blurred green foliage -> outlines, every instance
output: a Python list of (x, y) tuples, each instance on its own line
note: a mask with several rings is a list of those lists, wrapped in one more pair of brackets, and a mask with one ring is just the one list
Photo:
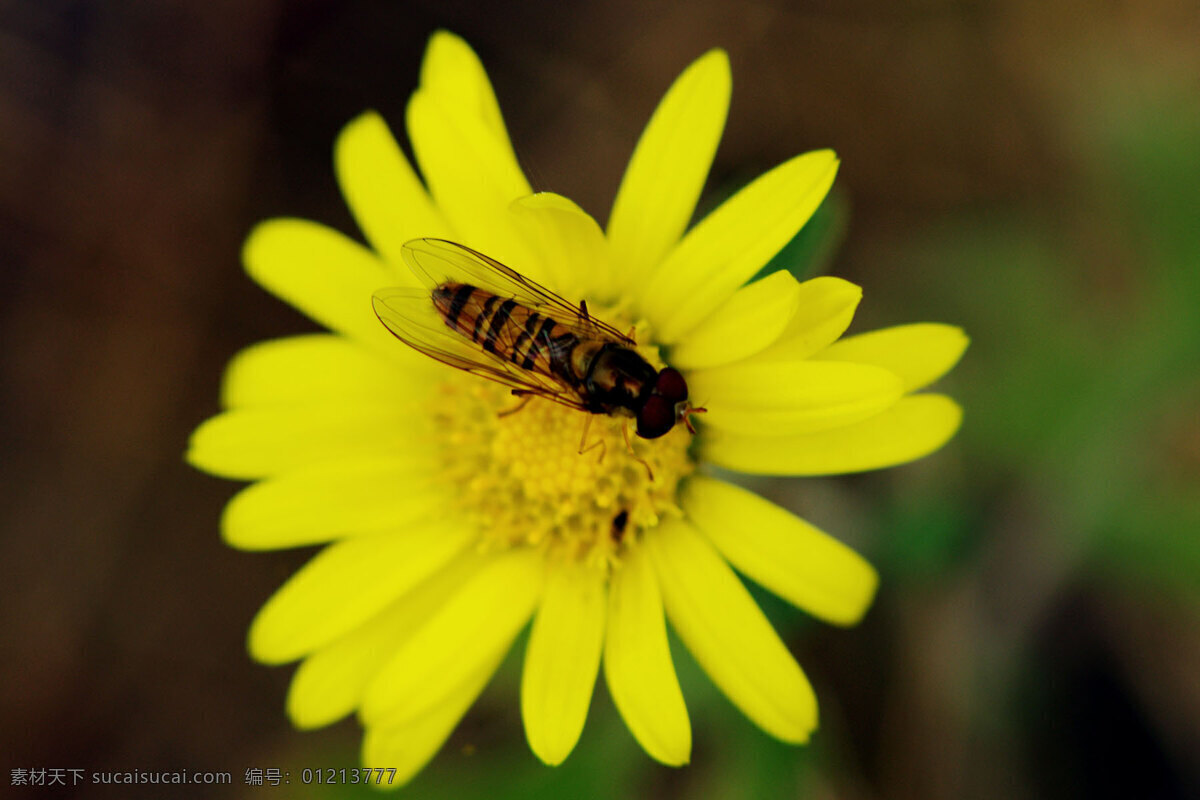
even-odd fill
[(918, 278), (910, 287), (886, 286), (944, 310), (943, 317), (962, 324), (973, 338), (967, 357), (946, 383), (967, 410), (957, 449), (970, 472), (956, 496), (896, 498), (884, 520), (890, 544), (882, 553), (899, 561), (952, 565), (964, 534), (955, 517), (983, 535), (988, 527), (971, 510), (988, 507), (996, 496), (1013, 491), (1037, 497), (1048, 534), (1079, 550), (1087, 566), (1172, 591), (1196, 593), (1200, 582), (1200, 284), (1200, 115), (1180, 115), (1176, 103), (1120, 117), (1122, 124), (1093, 124), (1083, 128), (1081, 191), (1051, 200), (1075, 204), (1069, 213), (1052, 207), (1004, 214), (974, 212), (914, 240), (899, 272)]
[(759, 278), (785, 268), (801, 281), (828, 272), (839, 247), (846, 234), (850, 215), (850, 203), (842, 189), (835, 184), (809, 220), (791, 241), (781, 249), (755, 277)]

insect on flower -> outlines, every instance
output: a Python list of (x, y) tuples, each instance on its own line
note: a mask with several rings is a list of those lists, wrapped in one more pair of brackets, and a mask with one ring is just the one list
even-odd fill
[(420, 352), (449, 365), (508, 386), (518, 398), (540, 397), (581, 411), (635, 418), (639, 437), (657, 439), (682, 421), (691, 433), (696, 433), (689, 417), (706, 409), (690, 406), (686, 381), (680, 372), (668, 366), (658, 371), (637, 352), (635, 340), (589, 314), (585, 301), (576, 306), (505, 265), (466, 246), (439, 239), (417, 239), (404, 244), (402, 256), (424, 288), (389, 288), (374, 293), (373, 307), (380, 320), (397, 338)]
[[(356, 713), (365, 730), (361, 761), (405, 784), (440, 750), (528, 625), (519, 706), (530, 750), (545, 764), (561, 765), (579, 742), (601, 669), (615, 706), (649, 756), (672, 767), (693, 761), (692, 726), (677, 674), (668, 625), (730, 701), (765, 732), (786, 743), (808, 742), (819, 721), (814, 689), (744, 584), (744, 579), (829, 623), (852, 626), (873, 602), (879, 577), (868, 562), (815, 526), (707, 469), (762, 475), (833, 475), (885, 468), (923, 457), (945, 444), (960, 426), (962, 409), (945, 394), (921, 391), (955, 366), (968, 340), (955, 326), (924, 323), (841, 337), (861, 298), (862, 288), (830, 276), (800, 282), (784, 271), (753, 278), (808, 222), (835, 181), (839, 161), (829, 149), (796, 156), (753, 181), (688, 230), (727, 115), (731, 87), (728, 55), (713, 49), (689, 66), (667, 92), (637, 146), (604, 229), (568, 198), (534, 193), (514, 155), (487, 72), (466, 42), (444, 30), (432, 35), (406, 115), (416, 165), (411, 165), (378, 113), (364, 113), (340, 133), (335, 150), (338, 180), (369, 248), (316, 221), (274, 218), (254, 228), (242, 253), (250, 277), (331, 330), (255, 344), (237, 356), (226, 373), (222, 412), (194, 431), (186, 458), (200, 470), (254, 483), (237, 494), (222, 516), (222, 538), (239, 549), (270, 550), (319, 544), (325, 548), (263, 605), (247, 636), (250, 655), (267, 665), (301, 661), (288, 691), (288, 714), (297, 727), (310, 730)], [(603, 429), (596, 447), (615, 445), (619, 426), (629, 451), (607, 460), (575, 457), (574, 422)], [(566, 301), (471, 249), (426, 237), (434, 230), (477, 244), (565, 294)], [(713, 405), (699, 436), (688, 436), (689, 394)], [(636, 336), (619, 314), (577, 302), (593, 296), (637, 313)], [(373, 300), (382, 328), (363, 302), (393, 276), (394, 260), (411, 266)], [(535, 242), (563, 261), (513, 255)], [(415, 357), (382, 333), (388, 329), (427, 357)], [(670, 347), (671, 370), (653, 355), (650, 345)], [(379, 343), (401, 358), (378, 358)], [(630, 442), (633, 419), (645, 438)]]

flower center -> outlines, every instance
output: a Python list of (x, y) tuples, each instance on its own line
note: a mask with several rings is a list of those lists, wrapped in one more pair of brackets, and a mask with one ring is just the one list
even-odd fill
[(614, 563), (622, 548), (665, 515), (682, 513), (675, 502), (677, 483), (694, 468), (687, 452), (692, 436), (682, 424), (654, 441), (636, 437), (634, 420), (624, 417), (585, 413), (536, 396), (523, 401), (499, 384), (455, 373), (439, 386), (434, 399), (434, 416), (445, 437), (441, 460), (446, 482), (461, 487), (461, 508), (479, 525), (486, 547), (544, 546), (552, 557), (567, 558), (600, 567)]

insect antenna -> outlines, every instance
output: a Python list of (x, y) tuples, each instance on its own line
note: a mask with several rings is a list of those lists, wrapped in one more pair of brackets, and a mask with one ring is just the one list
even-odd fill
[(702, 407), (689, 407), (683, 412), (682, 419), (687, 429), (691, 434), (695, 435), (697, 431), (690, 418), (692, 415), (706, 413), (708, 408)]

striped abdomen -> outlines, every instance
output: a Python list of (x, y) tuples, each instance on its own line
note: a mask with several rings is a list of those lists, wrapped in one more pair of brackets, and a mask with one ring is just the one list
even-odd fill
[(580, 339), (565, 326), (511, 299), (507, 299), (468, 284), (444, 283), (432, 292), (434, 306), (447, 326), (479, 345), (484, 351), (496, 354), (527, 370), (564, 379), (571, 385), (578, 386), (583, 375), (571, 361)]

